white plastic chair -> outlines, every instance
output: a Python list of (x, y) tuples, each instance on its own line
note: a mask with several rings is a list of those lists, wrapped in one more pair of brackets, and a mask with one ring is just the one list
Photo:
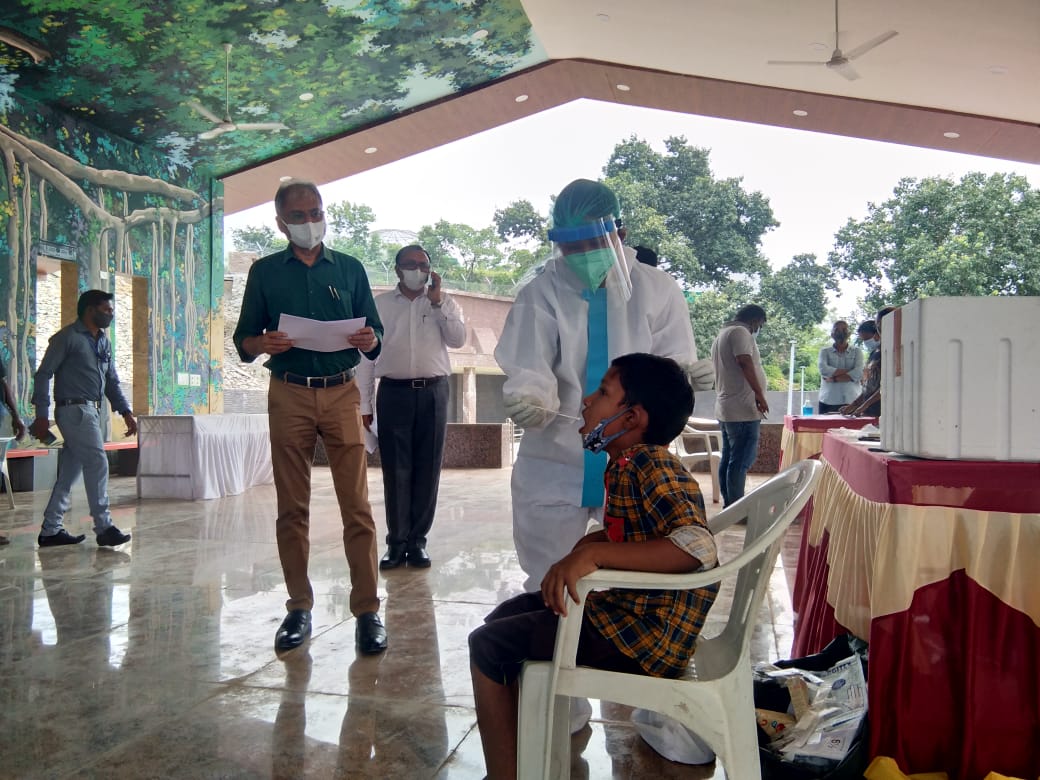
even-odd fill
[[(712, 483), (712, 501), (717, 504), (720, 499), (719, 472), (722, 444), (722, 434), (717, 421), (701, 418), (692, 418), (684, 425), (684, 432), (673, 441), (674, 451), (686, 469), (692, 472), (693, 464), (708, 460)], [(700, 443), (701, 450), (689, 450), (688, 438)]]
[(15, 504), (12, 487), (7, 464), (7, 452), (15, 441), (15, 437), (12, 436), (8, 437), (0, 437), (0, 474), (2, 474), (4, 487), (6, 491), (10, 509), (15, 509)]
[[(599, 698), (661, 713), (677, 720), (703, 739), (722, 761), (727, 777), (743, 780), (761, 780), (749, 648), (755, 620), (780, 549), (784, 532), (811, 496), (823, 469), (818, 461), (805, 460), (791, 466), (719, 513), (708, 525), (714, 533), (746, 517), (747, 525), (743, 549), (736, 557), (707, 572), (677, 575), (600, 569), (577, 582), (581, 607), (571, 608), (559, 624), (553, 661), (525, 663), (521, 679), (518, 739), (518, 779), (523, 780), (565, 779), (570, 775), (569, 697)], [(700, 640), (686, 673), (678, 680), (576, 667), (575, 660), (585, 598), (590, 590), (617, 587), (653, 590), (699, 588), (735, 575), (737, 579), (733, 601), (726, 625), (719, 636)]]

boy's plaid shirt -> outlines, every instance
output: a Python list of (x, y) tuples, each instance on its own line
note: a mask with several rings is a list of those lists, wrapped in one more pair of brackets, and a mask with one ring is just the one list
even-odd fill
[[(705, 570), (717, 564), (717, 552), (713, 535), (707, 530), (704, 503), (696, 480), (666, 447), (640, 444), (626, 450), (608, 465), (605, 477), (607, 493), (604, 521), (610, 541), (620, 543), (641, 541), (671, 536), (673, 542), (700, 561)], [(682, 674), (694, 650), (694, 645), (718, 590), (718, 583), (697, 590), (649, 591), (618, 589), (590, 592), (586, 609), (590, 622), (624, 653), (638, 661), (647, 674), (671, 678)]]

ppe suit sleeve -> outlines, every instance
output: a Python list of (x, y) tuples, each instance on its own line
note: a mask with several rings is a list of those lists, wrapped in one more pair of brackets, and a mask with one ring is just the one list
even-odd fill
[(671, 358), (684, 367), (697, 363), (698, 357), (688, 306), (679, 286), (667, 273), (657, 272), (648, 277), (656, 281), (658, 287), (655, 299), (660, 301), (660, 307), (651, 323), (653, 354)]
[[(520, 427), (540, 427), (549, 423), (559, 407), (557, 383), (553, 368), (557, 355), (559, 337), (555, 313), (551, 311), (544, 297), (537, 294), (537, 280), (523, 289), (511, 308), (495, 351), (495, 357), (506, 376), (503, 393), (506, 411)], [(536, 406), (551, 410), (547, 412), (532, 409)]]

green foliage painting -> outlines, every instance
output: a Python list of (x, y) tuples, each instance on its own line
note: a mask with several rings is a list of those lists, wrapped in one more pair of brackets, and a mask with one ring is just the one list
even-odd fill
[[(211, 363), (212, 303), (219, 302), (219, 288), (212, 283), (213, 222), (222, 220), (219, 203), (213, 203), (209, 180), (186, 170), (173, 176), (159, 153), (107, 135), (94, 126), (52, 112), (29, 101), (7, 106), (0, 115), (0, 275), (0, 323), (9, 353), (9, 373), (19, 406), (28, 413), (33, 370), (46, 345), (36, 342), (38, 260), (42, 254), (73, 263), (78, 291), (94, 288), (114, 291), (115, 274), (147, 279), (148, 338), (147, 407), (138, 411), (185, 413), (208, 407), (210, 389), (220, 387), (220, 369)], [(174, 378), (177, 371), (203, 374), (208, 380), (204, 388), (177, 387)]]
[[(39, 63), (19, 49), (0, 43), (0, 111), (10, 104), (15, 92), (68, 115), (85, 119), (114, 135), (161, 150), (168, 169), (203, 167), (218, 176), (389, 117), (401, 111), (484, 83), (545, 60), (544, 54), (532, 41), (530, 24), (518, 0), (158, 0), (7, 0), (0, 8), (0, 22), (50, 54)], [(227, 100), (232, 124), (282, 124), (286, 130), (240, 130), (212, 133), (225, 114), (225, 43), (231, 43)]]

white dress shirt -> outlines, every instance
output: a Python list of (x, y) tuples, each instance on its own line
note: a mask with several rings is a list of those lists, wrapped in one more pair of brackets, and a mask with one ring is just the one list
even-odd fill
[(358, 367), (357, 379), (361, 397), (360, 412), (364, 414), (373, 414), (375, 394), (375, 379), (385, 377), (396, 379), (426, 378), (451, 375), (451, 368), (447, 347), (460, 348), (465, 344), (466, 332), (462, 310), (452, 297), (442, 292), (441, 308), (433, 308), (425, 290), (413, 301), (402, 294), (399, 286), (374, 298), (384, 330), (381, 352), (375, 362), (363, 357)]

